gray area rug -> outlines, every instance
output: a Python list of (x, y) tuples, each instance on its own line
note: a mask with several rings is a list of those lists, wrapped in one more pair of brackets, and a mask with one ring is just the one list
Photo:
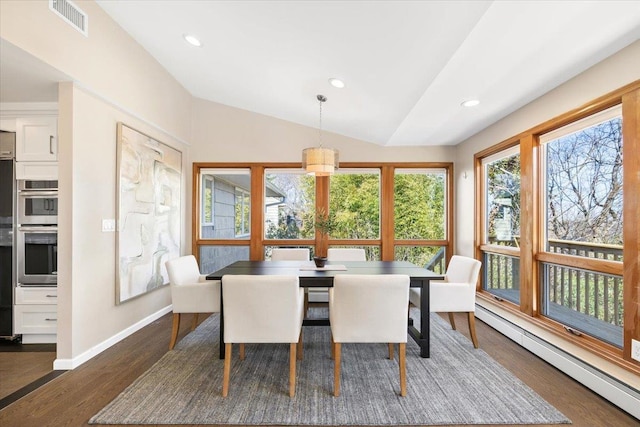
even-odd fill
[(240, 361), (234, 348), (229, 395), (221, 398), (223, 361), (218, 358), (219, 315), (212, 315), (117, 397), (90, 420), (90, 424), (217, 424), (268, 425), (428, 425), (461, 424), (549, 424), (571, 423), (567, 418), (480, 349), (474, 349), (469, 339), (450, 328), (449, 324), (436, 315), (431, 316), (431, 358), (425, 360), (419, 356), (419, 348), (410, 338), (407, 344), (407, 397), (400, 397), (397, 357), (392, 361), (387, 358), (387, 346), (383, 344), (343, 344), (341, 397), (333, 397), (333, 363), (330, 357), (330, 336), (328, 327), (304, 327), (304, 360), (298, 362), (296, 397), (288, 397), (288, 344), (246, 345), (246, 360)]

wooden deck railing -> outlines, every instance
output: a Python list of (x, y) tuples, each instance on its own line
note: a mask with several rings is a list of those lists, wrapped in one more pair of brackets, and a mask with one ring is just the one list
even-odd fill
[[(545, 296), (543, 304), (554, 303), (610, 324), (621, 326), (623, 317), (623, 277), (552, 264), (544, 264), (543, 276)], [(516, 299), (520, 281), (519, 258), (485, 251), (484, 267), (485, 271), (485, 289), (489, 291), (513, 293)], [(549, 252), (618, 261), (622, 261), (622, 247), (618, 246), (549, 239)], [(515, 246), (512, 242), (503, 242), (502, 245)], [(495, 245), (501, 242), (490, 242)]]

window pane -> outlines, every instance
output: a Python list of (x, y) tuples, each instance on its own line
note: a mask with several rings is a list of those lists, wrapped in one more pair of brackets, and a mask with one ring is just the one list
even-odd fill
[(443, 274), (446, 270), (446, 256), (445, 247), (435, 246), (395, 246), (395, 260), (400, 261), (408, 261), (416, 265), (420, 266), (439, 274)]
[(335, 230), (330, 233), (330, 237), (336, 239), (377, 239), (380, 235), (380, 176), (378, 172), (342, 171), (331, 176), (330, 181), (330, 213), (335, 214), (336, 226)]
[(200, 236), (205, 239), (225, 239), (248, 238), (250, 222), (250, 171), (245, 169), (202, 169), (201, 177), (200, 211), (201, 215)]
[(623, 344), (623, 277), (600, 273), (587, 271), (554, 264), (543, 264), (543, 288), (544, 297), (542, 311), (546, 316), (572, 328), (583, 332), (621, 348)]
[(483, 270), (484, 274), (483, 289), (496, 296), (503, 299), (514, 303), (519, 304), (520, 300), (520, 290), (519, 286), (520, 282), (519, 258), (494, 253), (484, 252)]
[(395, 239), (446, 239), (446, 172), (442, 170), (421, 170), (397, 169), (394, 178), (394, 204), (395, 226)]
[(250, 196), (248, 192), (241, 188), (235, 188), (235, 233), (236, 237), (248, 237), (250, 232)]
[(622, 260), (623, 199), (622, 178), (623, 169), (622, 158), (622, 139), (621, 118), (619, 115), (596, 123), (589, 123), (578, 129), (573, 125), (567, 130), (571, 132), (562, 135), (562, 130), (554, 132), (555, 139), (551, 140), (544, 145), (546, 157), (546, 250), (586, 257)]
[(249, 246), (222, 246), (204, 245), (199, 247), (199, 256), (200, 270), (202, 274), (210, 274), (236, 261), (245, 260), (249, 260)]
[(520, 225), (520, 157), (517, 147), (506, 152), (504, 157), (494, 160), (489, 159), (484, 165), (486, 189), (486, 201), (485, 234), (487, 241), (484, 243), (515, 247), (519, 246)]
[(211, 176), (204, 175), (202, 178), (202, 200), (201, 221), (203, 225), (212, 226), (213, 224), (213, 180)]
[(283, 170), (267, 170), (265, 176), (265, 222), (264, 227), (266, 239), (305, 239), (314, 237), (315, 189), (315, 177), (298, 170), (293, 171)]

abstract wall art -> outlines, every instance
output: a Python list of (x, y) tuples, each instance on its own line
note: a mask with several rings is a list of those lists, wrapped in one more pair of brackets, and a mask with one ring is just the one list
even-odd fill
[(180, 255), (181, 233), (181, 203), (182, 157), (181, 152), (119, 122), (117, 128), (117, 264), (116, 303), (119, 304), (168, 284), (168, 277), (164, 264), (167, 260)]

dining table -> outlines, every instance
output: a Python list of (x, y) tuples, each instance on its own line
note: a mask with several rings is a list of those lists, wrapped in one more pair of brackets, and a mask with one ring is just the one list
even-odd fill
[[(424, 358), (430, 357), (430, 345), (429, 284), (431, 280), (443, 280), (444, 276), (406, 261), (343, 261), (329, 262), (323, 267), (316, 267), (313, 261), (237, 261), (205, 276), (207, 280), (221, 280), (226, 275), (294, 275), (299, 277), (300, 287), (309, 288), (332, 288), (335, 276), (341, 274), (358, 274), (362, 275), (371, 274), (379, 275), (390, 274), (402, 274), (410, 277), (410, 286), (421, 288), (420, 330), (415, 327), (413, 320), (409, 316), (408, 327), (408, 333), (420, 347), (420, 355)], [(220, 349), (220, 359), (224, 359), (224, 302), (222, 298), (222, 285), (221, 288), (221, 306), (219, 335)], [(329, 319), (305, 318), (302, 326), (324, 326), (329, 325)]]

